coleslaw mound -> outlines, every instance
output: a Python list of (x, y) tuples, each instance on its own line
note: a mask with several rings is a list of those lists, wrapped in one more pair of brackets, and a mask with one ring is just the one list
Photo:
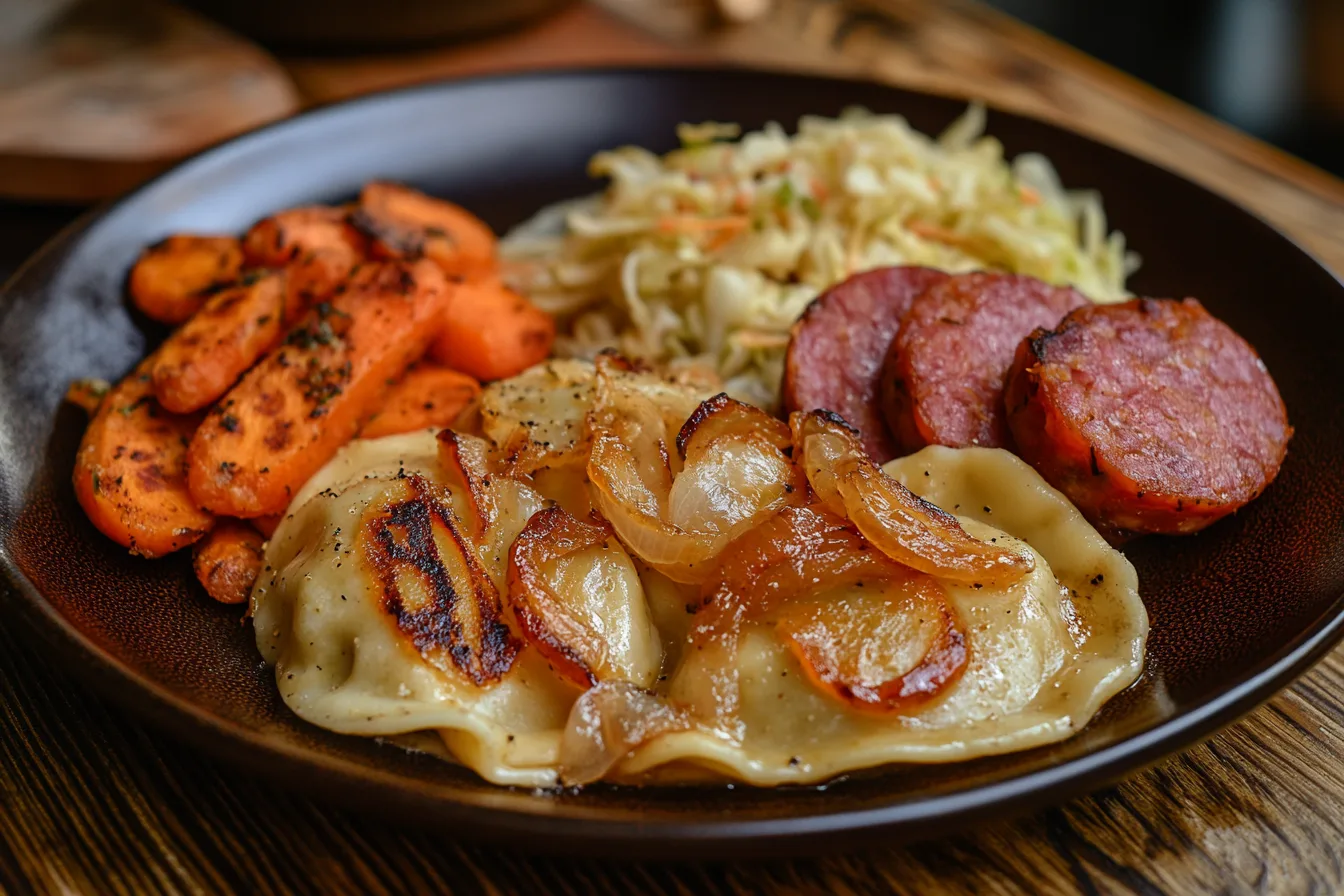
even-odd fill
[(662, 156), (639, 147), (624, 147), (594, 156), (589, 173), (610, 179), (602, 194), (549, 207), (505, 238), (502, 249), (512, 284), (560, 321), (557, 355), (585, 358), (608, 346), (650, 362), (708, 367), (720, 374), (730, 395), (771, 409), (776, 406), (790, 327), (819, 292), (855, 273), (888, 265), (919, 264), (954, 272), (989, 269), (1029, 274), (1051, 283), (1072, 285), (1099, 303), (1126, 299), (1125, 280), (1139, 265), (1118, 231), (1109, 233), (1099, 193), (1064, 189), (1050, 161), (1035, 153), (1007, 159), (1000, 141), (984, 134), (985, 108), (973, 104), (936, 139), (916, 131), (901, 117), (851, 109), (837, 118), (804, 117), (792, 137), (778, 123), (741, 135), (738, 125), (715, 123), (679, 126), (680, 148)]

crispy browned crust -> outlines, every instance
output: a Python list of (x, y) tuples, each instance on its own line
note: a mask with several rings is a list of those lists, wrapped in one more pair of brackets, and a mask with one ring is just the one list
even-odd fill
[(1068, 315), (1054, 331), (1038, 329), (1019, 345), (1004, 394), (1009, 422), (1019, 453), (1102, 529), (1112, 533), (1185, 533), (1199, 530), (1255, 499), (1278, 474), (1292, 432), (1281, 396), (1253, 347), (1193, 300), (1137, 299), (1117, 305), (1083, 307)]

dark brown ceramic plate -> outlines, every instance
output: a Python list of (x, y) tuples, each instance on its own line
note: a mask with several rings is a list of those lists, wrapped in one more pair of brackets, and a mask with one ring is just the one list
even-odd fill
[(1145, 259), (1132, 288), (1156, 296), (1194, 295), (1256, 345), (1278, 382), (1298, 431), (1279, 480), (1252, 506), (1193, 538), (1140, 540), (1125, 549), (1137, 567), (1153, 623), (1147, 672), (1077, 737), (1049, 748), (958, 765), (884, 769), (814, 789), (589, 789), (579, 793), (541, 794), (492, 787), (459, 767), (304, 725), (284, 708), (237, 610), (212, 604), (192, 581), (186, 556), (141, 562), (98, 535), (75, 504), (68, 476), (84, 416), (60, 400), (70, 379), (121, 376), (161, 334), (130, 314), (122, 298), (122, 278), (140, 247), (172, 231), (238, 231), (273, 209), (307, 202), (344, 200), (372, 177), (393, 177), (457, 199), (503, 229), (548, 202), (591, 191), (584, 164), (593, 151), (627, 142), (667, 149), (677, 122), (716, 119), (755, 125), (858, 105), (904, 114), (920, 129), (936, 132), (961, 111), (962, 102), (861, 83), (746, 72), (670, 70), (542, 74), (425, 86), (320, 110), (212, 149), (61, 235), (17, 274), (0, 299), (0, 558), (17, 594), (9, 610), (29, 617), (51, 643), (53, 660), (79, 669), (106, 694), (211, 752), (324, 798), (367, 806), (422, 828), (506, 839), (524, 847), (670, 856), (816, 851), (932, 834), (1096, 788), (1214, 731), (1288, 683), (1340, 638), (1344, 581), (1344, 353), (1339, 346), (1344, 288), (1312, 258), (1247, 212), (1161, 169), (1050, 125), (993, 112), (988, 125), (1012, 153), (1041, 150), (1054, 160), (1067, 184), (1101, 189), (1111, 218)]

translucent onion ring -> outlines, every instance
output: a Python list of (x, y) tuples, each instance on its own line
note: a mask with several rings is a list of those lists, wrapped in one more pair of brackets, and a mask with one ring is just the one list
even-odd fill
[(616, 680), (601, 683), (585, 692), (572, 707), (562, 739), (559, 753), (560, 781), (569, 786), (586, 784), (600, 779), (634, 748), (656, 737), (667, 733), (693, 729), (695, 723), (690, 713), (670, 700), (625, 681)]
[[(895, 562), (867, 544), (862, 536), (842, 519), (815, 505), (787, 508), (733, 543), (721, 567), (718, 581), (703, 591), (690, 639), (698, 650), (719, 653), (708, 661), (735, 671), (735, 655), (743, 627), (753, 621), (775, 621), (779, 632), (818, 689), (852, 707), (875, 712), (904, 713), (936, 696), (961, 677), (969, 658), (965, 632), (942, 587), (930, 577)], [(807, 638), (788, 608), (812, 595), (861, 581), (881, 585), (939, 613), (939, 629), (917, 663), (891, 680), (873, 683), (848, 678), (835, 651), (862, 646), (855, 641), (832, 644), (829, 652)], [(735, 720), (739, 698), (736, 671), (729, 676), (712, 676), (709, 693), (677, 695), (729, 734), (739, 728)]]
[(844, 649), (874, 641), (873, 635), (854, 630), (868, 623), (880, 623), (881, 618), (864, 618), (858, 602), (847, 602), (833, 609), (835, 616), (849, 615), (833, 632), (813, 612), (810, 620), (793, 611), (800, 606), (786, 608), (776, 627), (814, 686), (855, 709), (878, 713), (903, 713), (919, 707), (960, 677), (968, 662), (968, 647), (965, 633), (943, 590), (931, 577), (915, 574), (913, 581), (893, 583), (917, 604), (922, 603), (935, 614), (937, 631), (919, 662), (901, 675), (881, 681), (864, 681), (850, 666), (852, 657), (843, 656)]
[(1021, 578), (1035, 568), (1032, 554), (1007, 550), (968, 535), (953, 515), (914, 494), (898, 481), (886, 475), (866, 453), (856, 431), (837, 415), (826, 410), (791, 414), (795, 458), (800, 460), (809, 483), (819, 502), (832, 512), (848, 518), (869, 541), (891, 559), (930, 575), (961, 584), (1007, 584)]
[(465, 521), (474, 539), (479, 539), (497, 515), (493, 497), (487, 489), (489, 470), (485, 443), (479, 439), (459, 435), (451, 430), (446, 429), (437, 434), (440, 465), (447, 476), (449, 489), (461, 495), (468, 511)]
[(556, 507), (535, 513), (509, 549), (508, 572), (508, 599), (525, 640), (534, 646), (562, 677), (584, 689), (597, 683), (599, 671), (606, 665), (607, 647), (602, 636), (568, 611), (564, 599), (553, 590), (541, 571), (544, 565), (588, 548), (607, 545), (614, 540), (611, 527), (602, 520), (595, 525), (582, 522)]
[(740, 491), (729, 500), (721, 483), (711, 481), (720, 505), (733, 508), (734, 515), (690, 529), (672, 522), (673, 458), (668, 451), (661, 419), (649, 399), (606, 383), (599, 367), (597, 397), (590, 421), (593, 442), (588, 468), (596, 505), (631, 552), (675, 581), (689, 583), (704, 581), (713, 571), (717, 556), (732, 540), (784, 507), (804, 500), (803, 481), (784, 452), (790, 438), (783, 424), (761, 411), (720, 394), (700, 404), (678, 434), (676, 461), (682, 468), (675, 478), (695, 477), (708, 469), (696, 465), (708, 460), (714, 448), (732, 440), (756, 454), (759, 469), (774, 470), (768, 481), (778, 487), (763, 501)]

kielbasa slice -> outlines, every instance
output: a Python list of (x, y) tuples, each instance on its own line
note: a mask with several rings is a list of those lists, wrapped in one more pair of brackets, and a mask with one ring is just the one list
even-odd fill
[(1200, 529), (1255, 499), (1279, 472), (1292, 432), (1280, 393), (1255, 350), (1229, 327), (1211, 316), (1197, 300), (1136, 299), (1122, 304), (1084, 307), (1069, 314), (1054, 331), (1039, 329), (1021, 343), (1009, 374), (1005, 396), (1009, 423), (1019, 453), (1102, 530), (1114, 533), (1189, 533)]
[(914, 452), (927, 445), (1009, 447), (1010, 439), (1003, 409), (1003, 381), (1020, 341), (1038, 327), (1052, 327), (1068, 312), (1087, 303), (1086, 297), (1071, 288), (1054, 286), (1028, 276), (997, 273), (971, 273), (954, 276), (920, 294), (914, 301), (885, 359), (879, 393), (886, 421), (903, 452)]
[(947, 279), (947, 274), (930, 268), (900, 265), (857, 274), (829, 289), (812, 302), (793, 327), (785, 362), (782, 399), (786, 412), (822, 409), (836, 412), (860, 431), (866, 450), (880, 464), (898, 455), (896, 447), (883, 421), (878, 402), (878, 384), (884, 357), (914, 297), (931, 286)]

